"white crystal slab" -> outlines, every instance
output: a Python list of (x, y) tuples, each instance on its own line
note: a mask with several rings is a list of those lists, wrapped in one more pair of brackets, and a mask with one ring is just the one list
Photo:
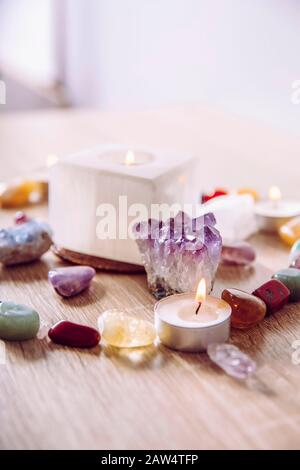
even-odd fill
[(254, 203), (253, 198), (249, 195), (230, 195), (228, 196), (221, 196), (213, 199), (202, 205), (201, 210), (202, 213), (213, 212), (216, 218), (217, 223), (216, 226), (220, 232), (224, 242), (232, 243), (233, 242), (245, 240), (257, 231), (257, 223), (254, 208)]

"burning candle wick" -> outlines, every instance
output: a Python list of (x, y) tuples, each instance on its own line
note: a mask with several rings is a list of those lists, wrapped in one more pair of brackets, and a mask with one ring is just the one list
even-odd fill
[(129, 166), (134, 165), (135, 165), (135, 156), (133, 152), (134, 151), (129, 150), (126, 154), (125, 159), (125, 165)]
[(199, 304), (195, 312), (196, 316), (197, 315), (202, 304), (200, 301)]
[(281, 197), (281, 192), (279, 188), (275, 186), (273, 186), (269, 189), (269, 193), (268, 195), (271, 202), (274, 209), (277, 209), (279, 206), (282, 196)]
[(198, 306), (195, 311), (195, 315), (197, 315), (203, 302), (205, 302), (206, 296), (206, 282), (204, 278), (202, 278), (199, 283), (198, 286), (195, 298), (196, 302), (198, 302)]

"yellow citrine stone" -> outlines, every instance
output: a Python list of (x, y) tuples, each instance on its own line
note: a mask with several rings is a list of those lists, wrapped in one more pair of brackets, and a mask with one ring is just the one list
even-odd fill
[(244, 187), (246, 188), (239, 188), (241, 189), (237, 190), (237, 194), (242, 195), (248, 194), (249, 195), (255, 200), (253, 201), (258, 201), (260, 198), (259, 194), (255, 189), (251, 188), (248, 188)]
[(279, 234), (282, 240), (286, 243), (291, 246), (299, 239), (300, 239), (300, 217), (297, 217), (292, 219), (288, 222), (280, 227), (279, 232)]
[(47, 197), (48, 191), (48, 183), (43, 181), (27, 180), (23, 180), (19, 181), (15, 181), (7, 184), (0, 184), (0, 206), (3, 208), (17, 208), (26, 206), (30, 204), (44, 201)]
[(148, 346), (152, 344), (156, 337), (156, 331), (153, 324), (145, 320), (131, 316), (120, 310), (111, 309), (104, 312), (98, 319), (98, 325), (103, 340), (109, 345), (120, 348), (134, 348)]

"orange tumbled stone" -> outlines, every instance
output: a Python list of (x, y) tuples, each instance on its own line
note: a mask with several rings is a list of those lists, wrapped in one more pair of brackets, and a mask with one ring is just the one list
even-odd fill
[(282, 240), (286, 243), (291, 246), (299, 239), (300, 239), (300, 217), (297, 217), (292, 219), (288, 222), (280, 227), (279, 232), (279, 234)]
[(26, 206), (32, 203), (41, 202), (47, 198), (48, 188), (48, 184), (47, 182), (31, 180), (23, 180), (19, 181), (15, 181), (7, 184), (2, 184), (0, 188), (0, 206), (3, 208), (17, 208)]
[(262, 300), (255, 296), (243, 291), (236, 289), (225, 289), (222, 293), (222, 299), (226, 301), (230, 305), (232, 309), (231, 322), (231, 327), (241, 329), (246, 329), (252, 327), (256, 325), (265, 317), (266, 313), (266, 304)]
[(247, 194), (251, 196), (255, 201), (258, 201), (260, 198), (259, 193), (254, 189), (253, 188), (249, 188), (245, 187), (246, 188), (240, 188), (237, 192), (237, 194), (242, 195), (247, 195)]

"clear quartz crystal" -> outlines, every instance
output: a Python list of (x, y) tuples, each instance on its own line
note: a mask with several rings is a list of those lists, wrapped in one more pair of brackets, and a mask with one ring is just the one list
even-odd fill
[(246, 379), (253, 374), (256, 370), (256, 363), (247, 355), (241, 351), (235, 346), (227, 343), (213, 343), (207, 346), (207, 353), (210, 359), (221, 368), (229, 375), (238, 379)]
[(181, 293), (195, 290), (200, 279), (205, 278), (207, 285), (208, 292), (212, 289), (215, 275), (220, 260), (222, 241), (219, 231), (215, 228), (216, 219), (212, 213), (193, 219), (183, 212), (179, 212), (175, 217), (169, 219), (164, 222), (153, 219), (137, 224), (135, 228), (135, 236), (147, 274), (149, 289), (157, 299), (175, 293)]
[(40, 328), (37, 334), (37, 338), (40, 340), (42, 340), (48, 336), (48, 334), (50, 327), (47, 323), (41, 322), (40, 327)]

